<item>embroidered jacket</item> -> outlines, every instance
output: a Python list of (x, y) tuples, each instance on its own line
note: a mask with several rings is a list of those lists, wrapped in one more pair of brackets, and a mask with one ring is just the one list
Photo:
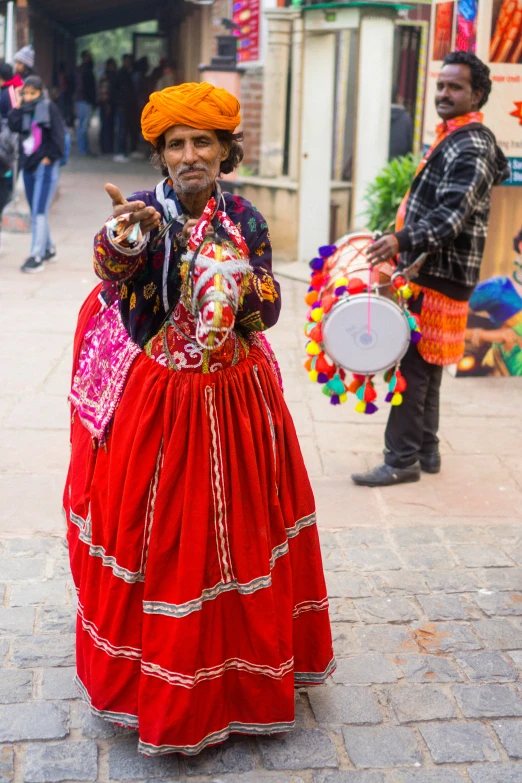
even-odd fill
[(404, 228), (396, 233), (401, 254), (401, 265), (408, 266), (423, 252), (429, 253), (418, 280), (422, 286), (432, 288), (456, 299), (467, 300), (478, 280), (487, 232), (491, 201), (492, 186), (499, 184), (509, 176), (507, 161), (490, 130), (478, 123), (472, 123), (456, 130), (441, 142), (431, 154), (422, 170), (414, 179), (407, 203)]
[[(117, 282), (119, 286), (120, 310), (123, 322), (132, 339), (142, 347), (158, 332), (168, 312), (179, 300), (181, 283), (180, 272), (181, 259), (186, 250), (187, 242), (182, 236), (184, 218), (181, 207), (167, 179), (153, 191), (136, 192), (128, 200), (141, 200), (148, 206), (154, 206), (167, 222), (172, 216), (176, 219), (169, 231), (169, 237), (154, 245), (159, 229), (146, 236), (141, 244), (128, 247), (114, 244), (111, 230), (105, 225), (95, 237), (94, 248), (94, 266), (96, 274), (103, 280)], [(281, 305), (279, 284), (275, 281), (271, 270), (272, 252), (268, 227), (262, 216), (251, 203), (240, 197), (224, 192), (221, 197), (221, 207), (240, 229), (250, 252), (250, 263), (252, 270), (250, 290), (245, 297), (236, 319), (237, 328), (244, 331), (262, 331), (277, 323)], [(228, 237), (217, 221), (213, 227), (219, 236)], [(165, 255), (170, 247), (170, 257), (165, 265)]]

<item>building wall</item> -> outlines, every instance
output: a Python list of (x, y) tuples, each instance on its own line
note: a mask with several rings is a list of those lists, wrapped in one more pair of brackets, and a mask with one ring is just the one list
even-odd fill
[(259, 170), (261, 135), (261, 125), (263, 90), (263, 66), (247, 68), (241, 77), (241, 95), (240, 99), (243, 119), (242, 125), (244, 134), (244, 148), (245, 154), (243, 162), (243, 166), (248, 169), (250, 173), (257, 174)]
[(54, 34), (50, 22), (44, 17), (39, 15), (38, 17), (31, 16), (30, 22), (32, 35), (32, 42), (35, 52), (35, 70), (42, 78), (46, 87), (50, 88), (52, 84), (54, 60)]
[(274, 260), (291, 261), (295, 260), (297, 251), (298, 201), (296, 188), (282, 184), (272, 184), (267, 180), (261, 179), (257, 182), (252, 180), (243, 182), (236, 192), (254, 204), (268, 224), (273, 252)]
[[(243, 165), (247, 168), (249, 173), (257, 174), (259, 170), (260, 147), (261, 137), (261, 119), (263, 88), (263, 69), (262, 65), (244, 68), (241, 75), (239, 101), (240, 100), (243, 120), (242, 127), (245, 138), (244, 146), (245, 154)], [(217, 55), (217, 36), (229, 34), (220, 21), (224, 18), (232, 18), (232, 0), (217, 0), (210, 8), (210, 13), (202, 16), (200, 37), (203, 43), (202, 52), (204, 64), (209, 64), (211, 57)]]
[(217, 55), (217, 35), (225, 35), (229, 33), (222, 25), (221, 21), (224, 17), (230, 19), (232, 15), (232, 4), (231, 0), (215, 0), (214, 4), (211, 7), (211, 14), (209, 19), (210, 25), (210, 33), (212, 38), (211, 49), (211, 56)]
[[(267, 222), (269, 227), (274, 259), (282, 261), (293, 261), (297, 260), (298, 234), (298, 192), (297, 183), (293, 183), (283, 178), (275, 179), (243, 176), (233, 186), (234, 191), (254, 204)], [(349, 232), (351, 190), (346, 183), (332, 183), (330, 195), (332, 205), (336, 207), (331, 215), (335, 214), (335, 237), (325, 235), (321, 243), (327, 244)]]
[(196, 82), (200, 81), (199, 74), (199, 66), (201, 62), (201, 50), (202, 36), (201, 32), (203, 15), (201, 6), (197, 6), (190, 3), (185, 3), (186, 9), (186, 14), (179, 28), (179, 33), (176, 37), (177, 48), (174, 45), (174, 54), (177, 58), (180, 77), (183, 81), (192, 82)]
[(58, 64), (62, 61), (66, 63), (68, 71), (73, 72), (75, 64), (75, 39), (65, 31), (63, 27), (55, 24), (42, 13), (31, 8), (28, 19), (29, 29), (27, 35), (35, 50), (35, 71), (43, 80), (46, 88), (51, 89), (54, 85)]

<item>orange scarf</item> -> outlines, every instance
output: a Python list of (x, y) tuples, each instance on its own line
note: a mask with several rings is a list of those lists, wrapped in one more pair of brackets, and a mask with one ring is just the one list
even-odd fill
[[(422, 171), (435, 148), (446, 138), (453, 132), (459, 128), (471, 123), (483, 122), (484, 113), (478, 112), (471, 112), (440, 123), (436, 126), (436, 135), (435, 140), (426, 153), (420, 162), (415, 173), (414, 178)], [(398, 209), (396, 217), (395, 230), (398, 231), (404, 227), (407, 203), (410, 193), (411, 187), (405, 195)]]

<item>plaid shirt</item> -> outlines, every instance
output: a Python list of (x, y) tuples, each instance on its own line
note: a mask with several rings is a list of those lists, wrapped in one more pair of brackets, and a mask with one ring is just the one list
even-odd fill
[[(510, 175), (507, 161), (490, 130), (478, 123), (471, 123), (456, 130), (440, 143), (430, 156), (425, 166), (414, 180), (407, 203), (404, 228), (396, 233), (401, 254), (401, 266), (408, 266), (423, 252), (430, 253), (422, 269), (422, 285), (445, 292), (445, 281), (448, 281), (450, 289), (455, 287), (472, 290), (478, 281), (487, 232), (493, 185), (498, 185)], [(431, 277), (433, 285), (428, 284)]]

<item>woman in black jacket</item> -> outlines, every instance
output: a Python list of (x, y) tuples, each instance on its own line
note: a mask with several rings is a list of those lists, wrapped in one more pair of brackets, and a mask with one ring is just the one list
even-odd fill
[(16, 146), (15, 140), (7, 127), (7, 118), (15, 103), (15, 88), (24, 84), (18, 75), (13, 78), (13, 70), (10, 64), (0, 61), (0, 232), (1, 228), (3, 210), (12, 198), (13, 184), (13, 173), (12, 168), (14, 161)]
[(21, 272), (32, 273), (43, 271), (45, 262), (54, 259), (56, 252), (52, 242), (48, 219), (48, 214), (58, 185), (60, 165), (65, 149), (65, 133), (64, 124), (57, 106), (43, 95), (43, 83), (39, 76), (29, 76), (25, 82), (16, 108), (11, 111), (8, 117), (10, 129), (20, 134), (20, 167), (23, 172), (25, 189), (32, 216), (32, 241), (30, 255), (21, 268)]

